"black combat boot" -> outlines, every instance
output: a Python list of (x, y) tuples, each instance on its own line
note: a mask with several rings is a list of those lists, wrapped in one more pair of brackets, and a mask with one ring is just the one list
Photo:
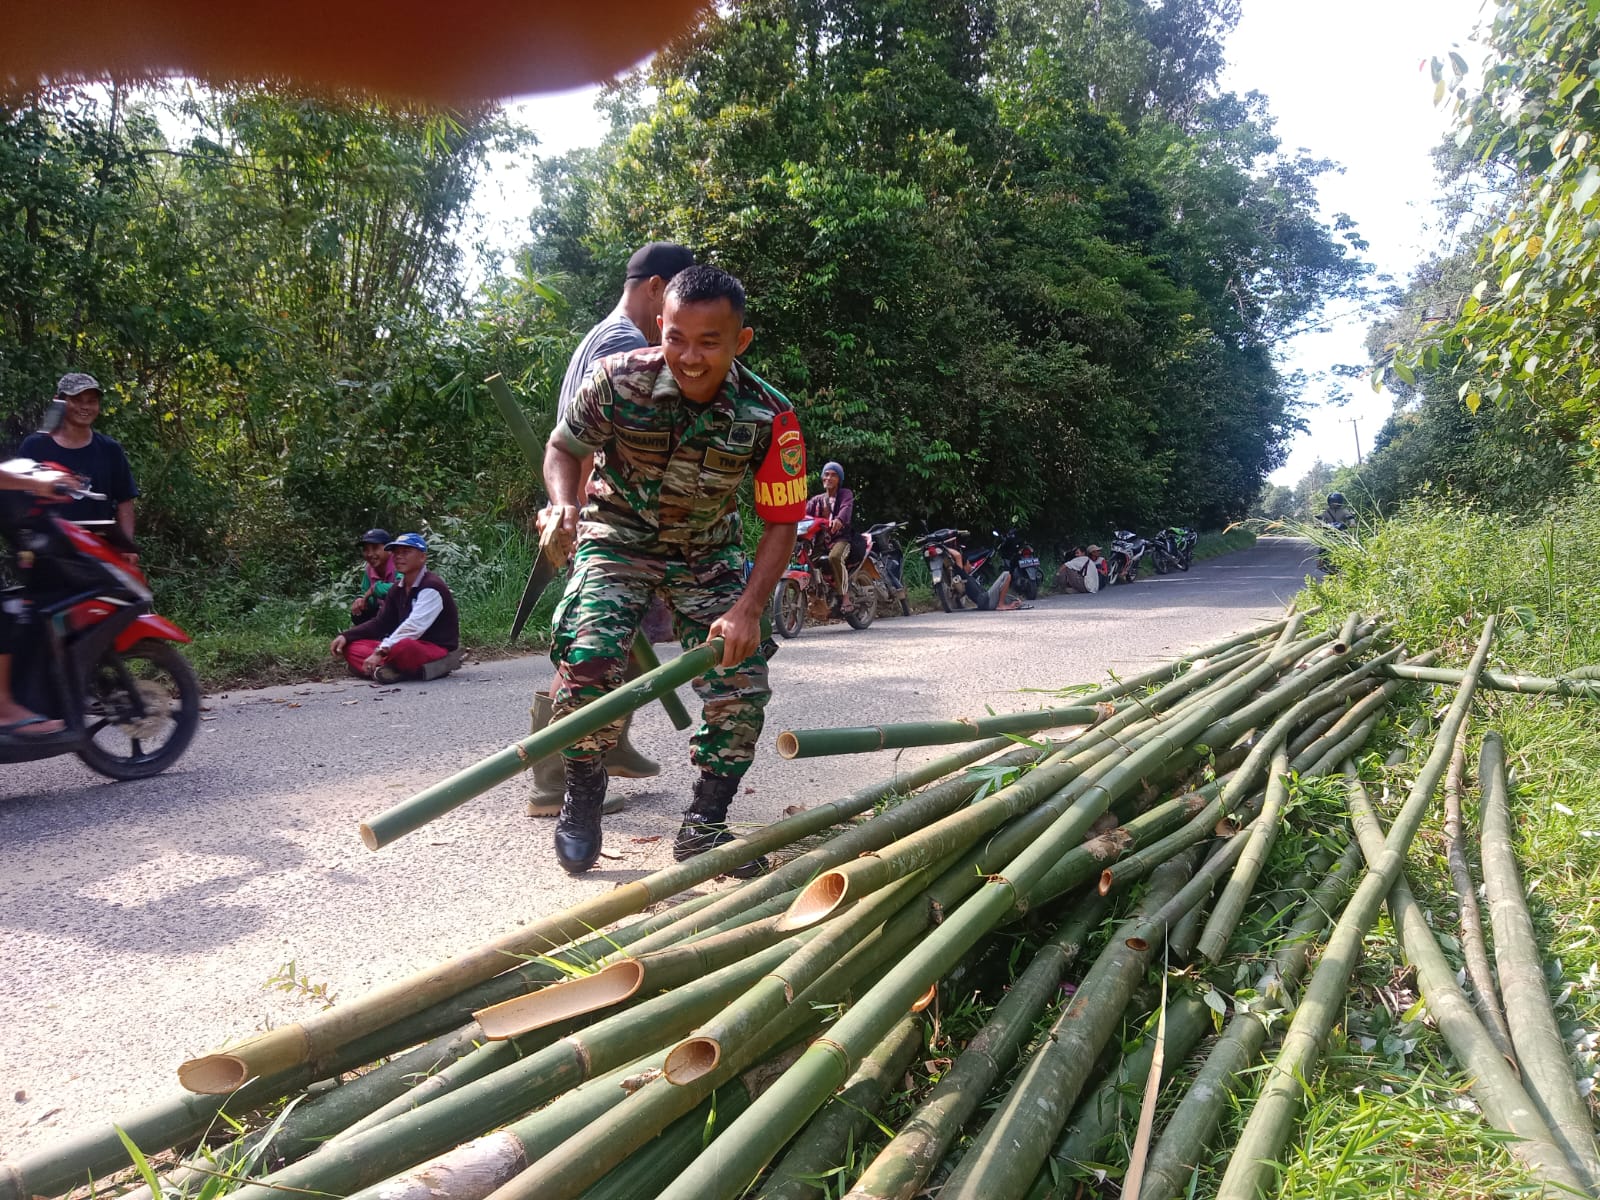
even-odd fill
[(568, 873), (579, 874), (591, 869), (600, 856), (602, 840), (602, 816), (607, 784), (607, 774), (602, 760), (570, 760), (565, 761), (565, 791), (561, 811), (555, 824), (554, 843), (557, 860)]
[[(685, 813), (673, 847), (674, 859), (681, 862), (737, 839), (726, 825), (727, 810), (739, 786), (739, 779), (713, 775), (703, 772), (695, 783), (690, 807)], [(764, 857), (758, 857), (728, 871), (729, 875), (743, 879), (753, 878), (766, 872), (768, 865)]]

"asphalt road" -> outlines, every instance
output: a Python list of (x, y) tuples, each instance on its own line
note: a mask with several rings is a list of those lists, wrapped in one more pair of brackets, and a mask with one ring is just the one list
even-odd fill
[[(629, 810), (606, 819), (606, 857), (593, 873), (574, 881), (553, 863), (550, 822), (524, 815), (525, 779), (513, 780), (378, 853), (366, 851), (357, 834), (358, 821), (525, 734), (529, 697), (551, 679), (548, 660), (536, 656), (474, 665), (435, 683), (383, 687), (355, 681), (213, 695), (195, 743), (180, 764), (154, 780), (110, 784), (69, 758), (4, 768), (0, 790), (0, 1158), (158, 1099), (175, 1088), (179, 1061), (424, 967), (524, 921), (663, 866), (692, 781), (685, 741), (656, 706), (635, 720), (635, 741), (665, 764), (658, 779), (612, 783), (631, 798)], [(891, 753), (783, 762), (769, 747), (783, 728), (945, 718), (1034, 707), (1042, 698), (1025, 692), (1100, 679), (1107, 668), (1132, 672), (1277, 616), (1308, 570), (1303, 543), (1268, 538), (1252, 549), (1095, 596), (1044, 597), (1030, 612), (924, 614), (880, 621), (863, 633), (840, 624), (807, 629), (773, 660), (774, 695), (761, 751), (732, 817), (765, 824), (789, 805), (827, 800), (894, 773)], [(288, 963), (305, 986), (280, 986)], [(902, 762), (919, 762), (932, 751), (908, 751)]]

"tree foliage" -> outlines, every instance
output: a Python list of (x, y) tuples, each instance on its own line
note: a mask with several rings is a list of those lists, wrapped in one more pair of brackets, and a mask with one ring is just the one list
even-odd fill
[(1332, 165), (1281, 151), (1260, 98), (1215, 94), (1221, 39), (1238, 16), (1234, 0), (1058, 0), (1026, 6), (1005, 0), (746, 0), (708, 13), (623, 94), (624, 119), (602, 149), (548, 167), (533, 252), (539, 262), (572, 274), (572, 294), (610, 298), (622, 259), (640, 241), (665, 236), (686, 242), (745, 279), (757, 332), (750, 362), (797, 401), (817, 455), (842, 459), (875, 514), (970, 522), (1022, 520), (1057, 530), (1099, 530), (1112, 523), (1219, 522), (1244, 513), (1294, 425), (1292, 386), (1275, 369), (1275, 345), (1362, 276), (1353, 229), (1331, 229), (1316, 217), (1315, 178)]
[(531, 490), (476, 383), (495, 368), (545, 379), (567, 343), (569, 311), (537, 280), (503, 281), (483, 302), (469, 305), (461, 295), (462, 255), (456, 236), (485, 151), (516, 140), (497, 113), (446, 114), (399, 111), (354, 98), (336, 102), (263, 87), (145, 94), (58, 89), (0, 108), (0, 404), (10, 441), (32, 427), (60, 372), (88, 369), (109, 388), (103, 427), (127, 445), (142, 484), (141, 538), (164, 586), (290, 588), (313, 581), (325, 556), (370, 524), (410, 525), (452, 510), (484, 512)]
[(1457, 393), (1472, 411), (1485, 399), (1506, 408), (1523, 396), (1541, 411), (1579, 416), (1590, 441), (1600, 447), (1600, 363), (1594, 326), (1600, 311), (1600, 283), (1594, 276), (1600, 233), (1600, 133), (1600, 7), (1591, 0), (1503, 0), (1481, 37), (1489, 47), (1481, 91), (1470, 96), (1461, 85), (1468, 66), (1458, 53), (1433, 63), (1437, 99), (1443, 99), (1454, 83), (1458, 100), (1457, 145), (1474, 150), (1485, 170), (1508, 172), (1514, 184), (1509, 205), (1483, 239), (1478, 252), (1478, 279), (1446, 334), (1421, 340), (1405, 370), (1438, 369), (1443, 356), (1456, 355)]

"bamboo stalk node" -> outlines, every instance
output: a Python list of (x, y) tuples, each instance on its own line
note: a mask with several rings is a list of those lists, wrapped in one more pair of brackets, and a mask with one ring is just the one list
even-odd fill
[(515, 744), (514, 748), (519, 759), (526, 763), (530, 762), (529, 756), (526, 750), (519, 744)]
[(1091, 858), (1103, 861), (1118, 858), (1132, 846), (1133, 838), (1125, 829), (1119, 826), (1084, 842), (1082, 847)]

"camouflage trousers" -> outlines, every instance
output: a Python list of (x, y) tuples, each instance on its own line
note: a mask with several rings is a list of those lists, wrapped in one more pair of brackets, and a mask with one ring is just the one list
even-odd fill
[[(662, 596), (672, 611), (674, 632), (685, 651), (705, 642), (710, 623), (728, 611), (744, 590), (743, 553), (736, 548), (690, 565), (679, 559), (658, 558), (583, 542), (574, 557), (571, 576), (552, 618), (552, 660), (557, 668), (552, 710), (556, 719), (619, 687), (626, 677), (632, 640), (654, 596)], [(691, 738), (691, 761), (707, 773), (739, 779), (750, 766), (771, 694), (765, 658), (758, 652), (731, 669), (716, 667), (692, 682), (702, 702), (702, 721)], [(601, 757), (615, 747), (622, 725), (619, 721), (577, 741), (562, 753), (571, 760)]]

